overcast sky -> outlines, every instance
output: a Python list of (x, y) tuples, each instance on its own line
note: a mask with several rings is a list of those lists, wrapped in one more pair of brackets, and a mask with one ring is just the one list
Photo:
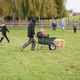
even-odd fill
[(73, 12), (80, 12), (80, 0), (67, 0), (66, 7), (67, 10), (71, 10), (72, 8)]

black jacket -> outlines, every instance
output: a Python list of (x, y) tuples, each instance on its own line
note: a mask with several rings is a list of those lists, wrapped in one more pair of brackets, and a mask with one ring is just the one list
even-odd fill
[(29, 25), (28, 28), (28, 37), (33, 38), (33, 35), (35, 35), (35, 30), (34, 32), (35, 27), (36, 19), (32, 19), (32, 21)]
[(3, 27), (2, 25), (0, 32), (2, 31), (2, 35), (5, 35), (7, 30), (9, 33), (9, 31), (5, 25)]

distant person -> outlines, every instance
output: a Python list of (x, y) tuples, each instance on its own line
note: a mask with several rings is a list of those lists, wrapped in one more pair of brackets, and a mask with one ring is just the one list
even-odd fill
[(53, 30), (55, 30), (55, 22), (54, 20), (52, 24)]
[(18, 23), (19, 18), (17, 16), (16, 19)]
[(7, 38), (8, 43), (10, 43), (10, 42), (6, 34), (6, 32), (7, 30), (9, 34), (9, 31), (3, 22), (2, 21), (2, 26), (0, 32), (2, 31), (2, 36), (0, 42), (1, 43), (5, 36), (6, 40)]
[(61, 24), (61, 25), (63, 29), (63, 33), (65, 28), (65, 23), (64, 18)]
[(55, 30), (59, 30), (57, 28), (57, 23), (55, 21)]
[(75, 28), (78, 28), (77, 23), (76, 21), (73, 26), (74, 30), (74, 32), (75, 34), (77, 29)]
[(25, 48), (32, 43), (31, 50), (35, 50), (35, 42), (34, 38), (35, 34), (35, 27), (36, 19), (32, 19), (32, 22), (29, 24), (28, 29), (28, 35), (29, 39), (28, 42), (24, 43), (21, 47), (22, 52), (24, 48)]
[(57, 24), (54, 20), (52, 24), (53, 30), (57, 30)]
[(37, 37), (40, 38), (45, 37), (49, 38), (49, 34), (47, 35), (43, 34), (44, 30), (43, 28), (40, 28), (39, 32), (37, 33)]

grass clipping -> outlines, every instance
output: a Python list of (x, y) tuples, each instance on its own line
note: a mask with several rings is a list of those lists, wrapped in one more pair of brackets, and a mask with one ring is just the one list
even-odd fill
[(55, 48), (60, 48), (64, 49), (65, 47), (65, 41), (61, 39), (55, 39), (53, 42), (58, 46)]

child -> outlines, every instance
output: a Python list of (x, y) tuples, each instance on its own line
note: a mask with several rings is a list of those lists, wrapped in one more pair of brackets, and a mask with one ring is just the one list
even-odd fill
[(65, 23), (64, 18), (61, 24), (61, 25), (63, 29), (63, 33), (65, 28)]
[(77, 23), (78, 22), (74, 23), (73, 27), (74, 29), (74, 33), (76, 33), (76, 28), (79, 28), (77, 27)]

